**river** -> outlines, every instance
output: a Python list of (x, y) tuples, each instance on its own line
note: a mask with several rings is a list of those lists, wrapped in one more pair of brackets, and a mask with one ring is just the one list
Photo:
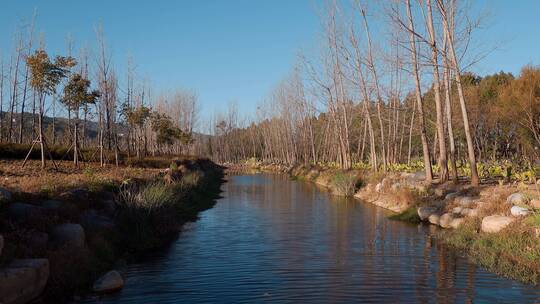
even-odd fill
[(334, 197), (310, 183), (292, 181), (283, 175), (259, 174), (228, 176), (228, 182), (222, 186), (223, 196), (213, 208), (202, 213), (198, 221), (187, 224), (177, 240), (167, 248), (147, 255), (141, 262), (130, 264), (126, 270), (126, 285), (121, 292), (98, 299), (91, 299), (86, 303), (301, 303), (489, 303), (531, 303), (540, 301), (540, 288), (499, 277), (472, 264), (455, 252), (436, 244), (430, 236), (437, 228), (426, 225), (413, 225), (387, 219), (388, 211), (357, 200)]

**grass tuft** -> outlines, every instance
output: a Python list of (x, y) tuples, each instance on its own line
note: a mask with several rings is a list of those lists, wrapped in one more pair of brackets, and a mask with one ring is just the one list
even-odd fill
[(388, 217), (389, 219), (393, 220), (402, 221), (410, 223), (417, 224), (421, 222), (421, 220), (419, 216), (418, 215), (417, 208), (415, 207), (409, 207), (409, 208), (404, 211), (404, 212), (392, 215)]
[(506, 229), (498, 233), (486, 234), (488, 233), (479, 233), (480, 219), (466, 221), (459, 229), (442, 232), (440, 237), (445, 244), (464, 252), (476, 263), (497, 274), (527, 283), (536, 284), (540, 282), (540, 245), (538, 239), (532, 231), (525, 226), (513, 225)]

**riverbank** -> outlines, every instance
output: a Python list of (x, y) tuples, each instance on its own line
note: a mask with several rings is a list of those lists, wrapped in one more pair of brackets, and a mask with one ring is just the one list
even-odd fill
[(223, 174), (222, 168), (206, 159), (166, 159), (146, 161), (127, 167), (108, 167), (102, 168), (95, 164), (83, 164), (82, 169), (74, 169), (71, 162), (60, 162), (58, 170), (40, 170), (38, 161), (32, 161), (22, 170), (19, 161), (0, 160), (0, 171), (3, 177), (0, 184), (0, 297), (1, 303), (25, 303), (39, 296), (44, 301), (65, 302), (88, 293), (92, 289), (96, 292), (107, 292), (121, 287), (122, 279), (119, 272), (125, 264), (141, 253), (165, 245), (176, 236), (185, 222), (195, 220), (199, 212), (212, 207), (220, 192)]
[(315, 166), (297, 166), (289, 168), (279, 165), (250, 162), (239, 166), (234, 166), (234, 170), (241, 170), (247, 168), (264, 172), (279, 172), (288, 174), (295, 179), (312, 182), (326, 189), (335, 195), (350, 196), (395, 212), (390, 218), (415, 223), (424, 223), (437, 226), (442, 228), (436, 237), (441, 243), (451, 247), (470, 258), (474, 262), (497, 274), (531, 284), (538, 284), (540, 280), (540, 192), (535, 185), (527, 185), (522, 183), (504, 184), (485, 183), (475, 188), (467, 184), (439, 183), (425, 184), (423, 172), (412, 173), (408, 172), (376, 173), (365, 170), (350, 170), (346, 171)]

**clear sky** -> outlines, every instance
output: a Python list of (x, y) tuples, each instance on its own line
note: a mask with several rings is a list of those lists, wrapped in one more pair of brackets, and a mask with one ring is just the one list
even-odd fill
[[(95, 43), (94, 27), (101, 23), (118, 69), (123, 72), (129, 53), (137, 66), (138, 77), (149, 79), (155, 91), (160, 92), (180, 87), (197, 90), (205, 117), (219, 109), (224, 110), (229, 101), (236, 101), (242, 113), (252, 113), (255, 107), (290, 70), (299, 51), (312, 52), (319, 44), (321, 0), (154, 0), (148, 1), (126, 0), (3, 0), (0, 6), (0, 50), (6, 57), (13, 45), (13, 32), (23, 19), (29, 20), (35, 7), (38, 11), (36, 30), (43, 35), (47, 48), (52, 54), (65, 54), (67, 34), (72, 35), (76, 47), (87, 45), (93, 47)], [(489, 14), (481, 39), (499, 48), (472, 69), (481, 75), (502, 70), (517, 73), (524, 64), (540, 64), (540, 17), (540, 1), (534, 0), (479, 0), (474, 2), (474, 6), (488, 8)]]

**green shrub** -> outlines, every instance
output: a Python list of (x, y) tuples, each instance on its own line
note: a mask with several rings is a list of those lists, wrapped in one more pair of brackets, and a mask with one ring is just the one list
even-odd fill
[(351, 172), (337, 172), (332, 179), (333, 190), (335, 194), (347, 196), (351, 196), (355, 194), (357, 189), (359, 188), (359, 180), (355, 173)]

